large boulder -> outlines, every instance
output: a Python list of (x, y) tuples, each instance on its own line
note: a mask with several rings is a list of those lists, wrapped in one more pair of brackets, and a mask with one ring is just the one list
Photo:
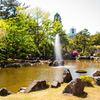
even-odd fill
[(94, 80), (97, 85), (100, 85), (100, 76), (95, 76), (97, 77), (93, 77)]
[(51, 88), (57, 88), (61, 86), (60, 82), (58, 81), (54, 81), (54, 82), (50, 84)]
[(72, 77), (69, 69), (65, 69), (63, 73), (62, 80), (62, 81), (66, 83), (71, 81), (72, 79)]
[(53, 66), (53, 61), (50, 61), (49, 64), (49, 66)]
[(25, 91), (25, 93), (27, 93), (38, 90), (49, 88), (49, 85), (47, 85), (45, 80), (34, 80)]
[(83, 89), (84, 91), (84, 84), (80, 78), (77, 78), (73, 80), (67, 84), (67, 85), (64, 89), (62, 93), (65, 94), (70, 94), (78, 96), (83, 94), (84, 93)]
[(59, 65), (58, 61), (54, 61), (53, 64), (53, 66), (59, 66)]
[(100, 71), (98, 70), (94, 72), (93, 74), (94, 78), (96, 76), (100, 76)]
[(5, 88), (1, 88), (3, 89), (0, 89), (0, 96), (8, 96), (6, 95), (15, 94), (9, 91)]
[(61, 60), (59, 64), (59, 65), (64, 66), (64, 60)]

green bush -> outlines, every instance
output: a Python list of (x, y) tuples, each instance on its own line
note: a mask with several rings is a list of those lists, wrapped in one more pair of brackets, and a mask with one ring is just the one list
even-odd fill
[(84, 55), (83, 52), (78, 53), (81, 55), (79, 56), (83, 56)]
[(85, 86), (92, 86), (92, 78), (89, 76), (82, 76), (80, 77), (82, 81), (83, 81)]
[(0, 54), (0, 61), (5, 59), (5, 55), (1, 53)]
[(84, 55), (89, 55), (89, 52), (85, 52)]
[(96, 52), (96, 57), (100, 57), (100, 52), (98, 52), (97, 54)]
[(18, 56), (22, 59), (25, 59), (27, 55), (26, 53), (22, 53)]

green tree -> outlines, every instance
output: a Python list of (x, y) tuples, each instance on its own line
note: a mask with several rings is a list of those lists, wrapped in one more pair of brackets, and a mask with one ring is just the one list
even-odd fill
[(56, 13), (54, 16), (54, 21), (59, 21), (61, 24), (62, 20), (61, 22), (61, 18), (60, 14)]
[(10, 17), (15, 17), (16, 15), (16, 7), (21, 4), (16, 0), (4, 0), (0, 3), (2, 4), (1, 7), (0, 17), (1, 15), (3, 19), (6, 19)]
[[(80, 50), (83, 50), (85, 52), (85, 50), (89, 47), (90, 44), (89, 43), (90, 42), (90, 34), (87, 29), (85, 29), (76, 34), (75, 37), (73, 39), (75, 43), (76, 47), (80, 51)], [(80, 50), (79, 49), (80, 49)]]
[(25, 6), (25, 2), (24, 4), (18, 2), (20, 1), (16, 0), (1, 0), (0, 9), (0, 17), (3, 19), (7, 19), (13, 17), (15, 17), (17, 15), (17, 11), (16, 7), (20, 6), (24, 7), (23, 6), (26, 8), (30, 7), (29, 6)]
[[(5, 36), (2, 37), (2, 42), (0, 43), (3, 43), (2, 47), (1, 47), (3, 51), (3, 54), (5, 54), (6, 61), (8, 57), (10, 57), (14, 59), (15, 58), (17, 57), (15, 56), (22, 58), (26, 56), (27, 54), (32, 53), (38, 52), (37, 48), (33, 40), (33, 34), (32, 36), (30, 31), (27, 31), (30, 29), (29, 25), (30, 21), (31, 20), (27, 19), (27, 16), (21, 12), (19, 13), (18, 13), (16, 17), (9, 18), (7, 21), (7, 25), (10, 26), (6, 28), (7, 31)], [(35, 23), (33, 20), (32, 23)]]
[(93, 35), (92, 34), (90, 38), (91, 40), (91, 45), (100, 45), (100, 33), (98, 32), (97, 34)]
[[(34, 26), (33, 29), (31, 25), (30, 28), (31, 26), (31, 30), (30, 31), (34, 33), (35, 36), (33, 37), (34, 43), (35, 41), (36, 46), (40, 52), (42, 54), (46, 54), (42, 52), (45, 51), (48, 51), (46, 50), (48, 46), (48, 45), (51, 41), (52, 37), (52, 22), (49, 18), (50, 14), (49, 13), (42, 10), (41, 9), (41, 8), (36, 7), (35, 9), (31, 9), (27, 10), (27, 14), (28, 12), (29, 17), (33, 18), (36, 22), (35, 28)], [(32, 14), (29, 15), (29, 14), (30, 12)], [(45, 50), (44, 49), (45, 47)]]
[(5, 58), (6, 58), (4, 53), (5, 51), (5, 43), (4, 42), (6, 41), (3, 41), (4, 37), (6, 37), (6, 31), (8, 30), (5, 30), (9, 27), (8, 26), (5, 20), (0, 20), (0, 60), (5, 60)]

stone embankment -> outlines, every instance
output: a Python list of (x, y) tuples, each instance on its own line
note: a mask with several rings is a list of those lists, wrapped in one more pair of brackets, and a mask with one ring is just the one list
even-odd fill
[(38, 60), (26, 60), (14, 61), (10, 62), (12, 61), (8, 62), (0, 62), (0, 67), (3, 68), (11, 67), (15, 67), (28, 66), (32, 66), (41, 64), (45, 64), (49, 63), (49, 60), (42, 60), (36, 59)]

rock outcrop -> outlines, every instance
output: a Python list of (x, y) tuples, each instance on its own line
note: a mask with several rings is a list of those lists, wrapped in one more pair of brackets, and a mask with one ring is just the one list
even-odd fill
[(53, 88), (57, 88), (61, 86), (60, 82), (59, 81), (55, 81), (49, 85), (51, 86), (49, 87)]
[(15, 94), (9, 91), (5, 88), (1, 88), (3, 89), (0, 89), (0, 96), (8, 96), (6, 95)]
[(62, 82), (65, 82), (66, 83), (71, 81), (72, 79), (72, 77), (69, 69), (65, 69), (64, 73), (63, 71)]
[(44, 89), (49, 88), (49, 85), (47, 85), (45, 80), (35, 80), (29, 85), (28, 89), (27, 87), (24, 93), (28, 93), (33, 91), (40, 90)]
[(93, 74), (94, 78), (96, 76), (100, 76), (100, 71), (98, 70), (94, 72)]
[(94, 80), (97, 85), (100, 85), (100, 76), (95, 76), (97, 77), (93, 77)]
[(62, 93), (65, 94), (69, 94), (78, 96), (83, 94), (84, 92), (84, 84), (80, 78), (77, 78), (68, 83), (66, 87), (64, 89)]

